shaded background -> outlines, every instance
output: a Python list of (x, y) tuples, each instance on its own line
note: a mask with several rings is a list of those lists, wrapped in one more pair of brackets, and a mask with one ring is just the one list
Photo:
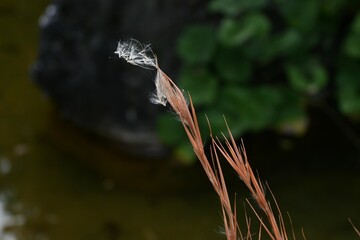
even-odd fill
[[(40, 32), (38, 22), (49, 1), (2, 1), (0, 5), (1, 53), (0, 106), (0, 239), (196, 239), (224, 239), (219, 233), (221, 224), (220, 209), (216, 197), (197, 163), (186, 167), (170, 157), (154, 158), (135, 157), (124, 151), (122, 143), (97, 136), (98, 131), (88, 131), (89, 127), (62, 120), (67, 119), (48, 97), (29, 78), (30, 67), (37, 61)], [(308, 120), (307, 130), (300, 134), (278, 134), (271, 126), (260, 131), (245, 131), (244, 138), (251, 161), (262, 177), (268, 181), (283, 210), (290, 212), (296, 234), (303, 227), (309, 239), (356, 239), (356, 235), (346, 218), (351, 218), (355, 225), (360, 226), (359, 151), (356, 145), (356, 137), (359, 131), (355, 113), (350, 119), (340, 114), (340, 124), (311, 106), (306, 108)], [(227, 168), (231, 189), (248, 198), (247, 192), (242, 193), (233, 173)], [(213, 27), (223, 17), (215, 14), (208, 21), (200, 21)], [(177, 158), (189, 156), (185, 150), (175, 151)], [(126, 68), (120, 61), (119, 68), (126, 72)], [(175, 55), (177, 46), (175, 41), (172, 48)], [(113, 59), (108, 59), (111, 65), (117, 66)], [(151, 79), (152, 75), (145, 73), (145, 78)], [(178, 49), (180, 61), (185, 62)], [(198, 63), (189, 61), (193, 68)], [(334, 108), (337, 113), (337, 104), (331, 104)], [(152, 38), (143, 40), (152, 42)], [(176, 139), (182, 145), (182, 139)], [(210, 97), (205, 96), (205, 103)], [(199, 19), (206, 19), (200, 15)]]

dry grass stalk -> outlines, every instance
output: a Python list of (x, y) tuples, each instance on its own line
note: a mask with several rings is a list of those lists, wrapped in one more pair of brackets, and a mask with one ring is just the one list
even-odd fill
[(189, 94), (189, 103), (185, 98), (183, 93), (176, 85), (160, 68), (156, 58), (148, 45), (142, 45), (134, 40), (124, 43), (120, 42), (116, 51), (120, 58), (124, 58), (128, 63), (145, 68), (154, 68), (157, 72), (155, 81), (156, 91), (151, 98), (151, 102), (165, 106), (168, 103), (178, 116), (193, 147), (194, 151), (210, 181), (219, 197), (221, 203), (225, 230), (225, 234), (228, 240), (238, 240), (238, 234), (241, 239), (252, 239), (252, 235), (250, 231), (251, 222), (246, 216), (247, 232), (244, 236), (239, 229), (236, 214), (236, 203), (232, 206), (227, 189), (220, 162), (220, 156), (224, 157), (248, 188), (257, 203), (266, 216), (268, 223), (264, 222), (249, 201), (248, 202), (256, 215), (261, 224), (258, 236), (258, 240), (262, 238), (261, 229), (263, 227), (272, 240), (283, 240), (288, 239), (285, 228), (282, 216), (276, 201), (275, 202), (279, 219), (277, 220), (269, 202), (266, 198), (264, 186), (260, 184), (260, 180), (255, 175), (248, 162), (243, 144), (239, 149), (228, 127), (229, 139), (222, 135), (225, 141), (224, 145), (218, 138), (211, 137), (211, 147), (210, 151), (212, 161), (209, 160), (205, 152), (197, 119), (196, 112)]
[(356, 232), (359, 237), (360, 237), (360, 232), (355, 226), (352, 222), (350, 218), (348, 219), (354, 230)]

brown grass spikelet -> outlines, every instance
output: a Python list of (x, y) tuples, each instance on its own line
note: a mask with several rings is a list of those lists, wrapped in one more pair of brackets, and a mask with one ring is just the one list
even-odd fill
[(243, 234), (240, 230), (237, 220), (236, 211), (236, 201), (232, 204), (230, 199), (222, 169), (220, 159), (223, 158), (227, 161), (247, 187), (265, 216), (267, 220), (265, 222), (260, 215), (255, 209), (248, 199), (247, 201), (250, 207), (254, 212), (260, 224), (258, 232), (258, 239), (262, 238), (262, 229), (264, 229), (268, 236), (274, 240), (287, 240), (288, 238), (280, 209), (271, 191), (271, 197), (276, 207), (276, 215), (274, 212), (265, 194), (265, 187), (261, 184), (259, 179), (254, 173), (248, 161), (243, 143), (238, 147), (227, 124), (229, 138), (223, 134), (221, 141), (218, 137), (212, 135), (210, 126), (210, 162), (205, 151), (196, 113), (190, 94), (188, 94), (188, 101), (184, 95), (184, 91), (180, 90), (177, 86), (160, 68), (157, 60), (149, 45), (143, 45), (134, 39), (129, 42), (119, 42), (117, 50), (115, 52), (119, 57), (125, 59), (128, 63), (149, 69), (153, 69), (157, 71), (155, 81), (156, 90), (151, 99), (152, 103), (164, 105), (169, 104), (180, 120), (192, 146), (194, 151), (220, 200), (222, 211), (225, 233), (227, 240), (252, 239), (251, 229), (251, 221), (245, 214), (247, 234)]

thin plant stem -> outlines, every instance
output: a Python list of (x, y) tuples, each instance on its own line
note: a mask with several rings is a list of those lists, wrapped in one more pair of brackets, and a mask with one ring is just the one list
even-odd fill
[(180, 120), (196, 155), (220, 200), (221, 205), (226, 236), (227, 240), (238, 240), (238, 236), (247, 239), (253, 239), (250, 230), (251, 221), (246, 216), (246, 225), (247, 233), (242, 235), (237, 221), (236, 210), (236, 200), (232, 206), (220, 162), (220, 158), (225, 158), (226, 160), (239, 176), (251, 193), (256, 202), (267, 218), (267, 223), (263, 221), (260, 215), (249, 201), (247, 201), (260, 223), (259, 236), (260, 240), (262, 236), (262, 227), (272, 240), (287, 240), (288, 238), (280, 209), (272, 193), (270, 194), (276, 205), (278, 215), (277, 219), (266, 196), (264, 186), (260, 183), (260, 179), (256, 177), (248, 161), (243, 143), (238, 147), (227, 124), (226, 123), (229, 137), (223, 136), (224, 143), (218, 138), (212, 135), (210, 123), (210, 154), (212, 161), (209, 160), (205, 151), (195, 109), (189, 93), (185, 99), (184, 91), (180, 90), (170, 77), (163, 72), (160, 68), (157, 60), (149, 45), (143, 45), (134, 39), (129, 42), (119, 42), (117, 50), (115, 52), (121, 58), (125, 59), (128, 63), (148, 69), (152, 69), (156, 70), (156, 76), (155, 80), (156, 92), (152, 95), (151, 102), (156, 104), (160, 104), (166, 106), (168, 103)]

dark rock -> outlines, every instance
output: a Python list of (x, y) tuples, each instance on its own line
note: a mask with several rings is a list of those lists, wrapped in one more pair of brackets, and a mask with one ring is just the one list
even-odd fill
[(157, 157), (165, 153), (156, 136), (155, 123), (159, 108), (149, 103), (148, 96), (154, 88), (152, 80), (154, 73), (122, 63), (114, 54), (118, 41), (133, 38), (145, 43), (151, 43), (162, 67), (171, 76), (175, 76), (179, 64), (174, 52), (177, 38), (181, 31), (189, 22), (203, 19), (206, 11), (204, 0), (135, 0), (129, 1), (107, 0), (53, 0), (39, 21), (41, 32), (39, 50), (39, 55), (32, 72), (34, 80), (52, 100), (63, 117), (86, 129), (99, 134), (122, 142), (130, 152), (151, 157)]

